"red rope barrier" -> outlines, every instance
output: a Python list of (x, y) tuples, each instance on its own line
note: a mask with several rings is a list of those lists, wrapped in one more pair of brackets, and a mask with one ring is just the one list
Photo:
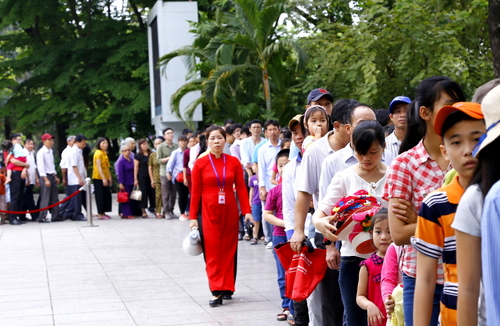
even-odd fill
[(29, 211), (8, 211), (0, 210), (0, 213), (15, 214), (19, 214), (34, 213), (49, 209), (54, 207), (69, 200), (80, 192), (81, 192), (82, 188), (81, 188), (69, 196), (58, 202), (47, 207)]

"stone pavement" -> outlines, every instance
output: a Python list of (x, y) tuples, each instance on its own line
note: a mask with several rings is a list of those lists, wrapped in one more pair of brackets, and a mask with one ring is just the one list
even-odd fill
[(279, 292), (276, 280), (276, 268), (273, 253), (262, 244), (251, 246), (245, 241), (239, 241), (237, 284), (233, 299), (225, 301), (222, 306), (211, 308), (208, 304), (210, 297), (202, 256), (188, 256), (182, 251), (181, 242), (189, 232), (188, 221), (156, 219), (152, 213), (150, 219), (123, 220), (118, 218), (116, 204), (110, 220), (94, 221), (99, 227), (85, 229), (86, 222), (67, 221), (47, 224), (31, 223), (19, 226), (0, 225), (0, 270), (3, 280), (0, 284), (0, 325), (210, 325), (277, 325), (286, 326), (288, 322), (276, 321), (276, 315), (281, 312)]

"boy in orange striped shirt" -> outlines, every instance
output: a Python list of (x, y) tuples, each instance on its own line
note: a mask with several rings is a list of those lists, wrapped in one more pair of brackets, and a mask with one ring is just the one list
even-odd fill
[(412, 239), (412, 244), (417, 251), (417, 276), (414, 303), (414, 325), (430, 325), (433, 299), (434, 296), (439, 257), (443, 259), (445, 282), (441, 299), (441, 325), (457, 325), (456, 312), (458, 288), (458, 282), (456, 262), (456, 245), (454, 229), (451, 227), (458, 203), (472, 177), (477, 161), (472, 155), (473, 148), (485, 131), (484, 119), (479, 103), (459, 102), (451, 106), (446, 106), (437, 111), (434, 124), (436, 133), (442, 137), (441, 150), (444, 156), (456, 170), (457, 174), (451, 183), (429, 194), (424, 200), (420, 209), (415, 235)]

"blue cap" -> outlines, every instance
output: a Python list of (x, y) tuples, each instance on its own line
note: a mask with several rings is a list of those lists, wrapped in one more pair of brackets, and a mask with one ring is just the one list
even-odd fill
[(399, 103), (405, 103), (409, 104), (411, 103), (411, 99), (405, 96), (396, 96), (391, 102), (388, 110), (390, 114), (393, 114), (394, 106)]
[(318, 89), (313, 89), (309, 94), (307, 98), (308, 102), (308, 104), (312, 101), (316, 101), (320, 99), (321, 97), (326, 96), (333, 104), (334, 99), (330, 92), (328, 90), (320, 88), (316, 88)]

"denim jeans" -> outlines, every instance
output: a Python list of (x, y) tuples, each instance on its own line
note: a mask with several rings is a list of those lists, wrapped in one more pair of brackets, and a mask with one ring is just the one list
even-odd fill
[[(413, 317), (414, 295), (415, 289), (416, 279), (407, 275), (403, 272), (403, 304), (405, 324), (407, 326), (413, 326)], [(437, 283), (436, 286), (433, 302), (433, 307), (430, 326), (437, 326), (440, 312), (440, 301), (443, 289), (443, 285)]]
[(341, 295), (344, 308), (344, 314), (347, 325), (366, 326), (367, 324), (367, 313), (357, 305), (356, 300), (360, 266), (358, 265), (365, 259), (353, 256), (345, 256), (341, 257), (339, 281)]
[[(278, 279), (278, 283), (280, 291), (280, 295), (282, 299), (282, 308), (288, 308), (292, 314), (294, 313), (292, 300), (285, 296), (285, 270), (282, 265), (276, 253), (276, 251), (273, 247), (273, 253), (275, 258), (277, 269)], [(272, 239), (273, 245), (287, 242), (286, 236), (279, 236), (273, 235)]]

